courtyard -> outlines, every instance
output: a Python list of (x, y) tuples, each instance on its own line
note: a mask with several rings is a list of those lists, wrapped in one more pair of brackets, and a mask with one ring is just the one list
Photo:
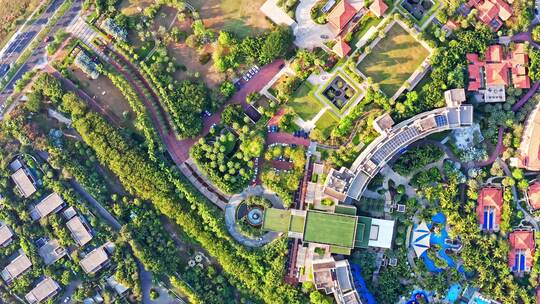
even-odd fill
[(372, 79), (374, 83), (378, 83), (381, 91), (389, 97), (392, 97), (429, 55), (429, 51), (406, 30), (403, 26), (396, 22), (391, 27), (383, 38), (372, 48), (371, 52), (358, 63), (357, 68), (364, 76)]

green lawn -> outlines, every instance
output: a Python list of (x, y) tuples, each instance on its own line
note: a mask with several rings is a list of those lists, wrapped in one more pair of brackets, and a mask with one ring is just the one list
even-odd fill
[(339, 120), (337, 116), (329, 109), (327, 109), (320, 118), (319, 118), (315, 124), (317, 129), (321, 131), (323, 133), (324, 137), (329, 137), (332, 130)]
[(381, 90), (389, 97), (393, 96), (395, 93), (421, 64), (429, 54), (429, 51), (412, 36), (400, 25), (396, 22), (383, 39), (378, 42), (373, 49), (358, 65), (358, 69), (365, 75), (372, 78), (374, 82), (379, 84)]
[(301, 233), (305, 232), (304, 231), (304, 229), (305, 217), (301, 216), (297, 216), (293, 215), (291, 218), (290, 227), (290, 231)]
[(319, 243), (351, 248), (354, 247), (354, 241), (357, 217), (322, 212), (308, 211), (306, 221), (304, 237), (304, 241), (309, 242)]
[(289, 210), (285, 210), (272, 208), (266, 208), (265, 211), (263, 226), (263, 230), (270, 231), (282, 232), (286, 233), (288, 232), (291, 214)]
[(313, 92), (318, 88), (313, 86), (308, 82), (306, 81), (300, 85), (300, 86), (293, 95), (293, 99), (289, 102), (289, 106), (291, 106), (297, 114), (301, 118), (306, 121), (310, 120), (323, 108), (320, 102), (313, 96)]

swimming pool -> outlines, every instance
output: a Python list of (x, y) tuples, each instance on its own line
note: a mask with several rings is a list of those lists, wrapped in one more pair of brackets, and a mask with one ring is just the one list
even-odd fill
[[(442, 226), (438, 234), (434, 232), (431, 233), (430, 238), (430, 244), (435, 244), (439, 245), (441, 249), (438, 252), (439, 257), (443, 259), (447, 262), (448, 267), (455, 268), (457, 265), (454, 260), (446, 253), (446, 249), (452, 248), (455, 245), (448, 244), (444, 241), (448, 238), (448, 233), (445, 227), (446, 223), (446, 216), (441, 212), (439, 212), (432, 217), (432, 222), (427, 226), (431, 229), (434, 225), (432, 223), (436, 223)], [(437, 267), (434, 262), (428, 256), (426, 251), (421, 256), (426, 266), (429, 271), (434, 273), (438, 273), (442, 271), (442, 269)], [(458, 267), (458, 271), (463, 273), (464, 271), (463, 267)]]
[(475, 302), (473, 303), (480, 304), (489, 304), (491, 303), (483, 299), (476, 297), (473, 299), (471, 299)]
[(462, 288), (460, 284), (456, 283), (449, 288), (449, 289), (445, 299), (451, 303), (453, 303), (458, 300), (459, 297), (461, 293)]

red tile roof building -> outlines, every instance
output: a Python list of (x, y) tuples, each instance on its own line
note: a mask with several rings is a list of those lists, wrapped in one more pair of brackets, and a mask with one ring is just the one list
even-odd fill
[(521, 230), (510, 233), (509, 238), (510, 246), (511, 246), (508, 259), (508, 264), (510, 268), (513, 272), (527, 272), (531, 270), (533, 263), (533, 259), (535, 252), (535, 245), (534, 232), (527, 230)]
[(516, 88), (520, 88), (525, 89), (530, 88), (530, 79), (527, 73), (527, 67), (530, 60), (523, 44), (516, 44), (515, 48), (505, 56), (503, 46), (501, 45), (490, 45), (486, 51), (484, 62), (481, 60), (477, 54), (467, 54), (466, 57), (469, 62), (468, 70), (469, 74), (469, 82), (468, 91), (476, 91), (482, 88), (494, 86), (508, 86), (512, 85)]
[(343, 58), (351, 51), (351, 47), (340, 37), (339, 36), (336, 40), (336, 43), (332, 49), (332, 51), (338, 55), (339, 57)]
[(378, 17), (382, 17), (388, 8), (388, 5), (383, 1), (385, 0), (374, 0), (374, 1), (369, 7), (370, 11), (371, 11)]
[(332, 28), (335, 32), (340, 33), (357, 13), (357, 10), (346, 0), (342, 0), (336, 5), (332, 11), (328, 14), (327, 19)]
[(478, 203), (476, 211), (479, 222), (482, 230), (485, 231), (498, 231), (501, 220), (501, 215), (503, 204), (503, 192), (501, 188), (493, 187), (486, 187), (481, 189), (478, 198)]
[(537, 210), (540, 209), (540, 182), (536, 181), (529, 185), (527, 193), (528, 197), (528, 200), (530, 205), (533, 210)]
[(480, 21), (489, 27), (494, 31), (499, 30), (502, 26), (504, 21), (508, 20), (512, 16), (513, 12), (512, 7), (508, 3), (503, 0), (469, 0), (467, 4), (468, 7), (477, 9), (478, 12), (477, 17)]

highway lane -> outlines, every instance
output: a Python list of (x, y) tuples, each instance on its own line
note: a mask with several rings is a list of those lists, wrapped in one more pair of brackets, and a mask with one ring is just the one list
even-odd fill
[[(36, 49), (32, 53), (32, 54), (28, 59), (21, 67), (4, 89), (0, 94), (0, 107), (13, 92), (16, 81), (22, 77), (27, 71), (31, 70), (40, 65), (46, 63), (46, 55), (47, 57), (46, 47), (48, 43), (41, 41)], [(66, 28), (69, 24), (75, 20), (81, 9), (83, 0), (74, 0), (72, 5), (53, 27), (50, 33), (52, 35), (61, 28)], [(52, 4), (59, 2), (59, 6), (66, 0), (55, 0)], [(57, 10), (55, 9), (51, 16)]]
[[(64, 2), (66, 0), (54, 0), (37, 19), (30, 23), (24, 25), (20, 30), (11, 40), (2, 51), (0, 54), (0, 66), (12, 63), (16, 61), (22, 53), (29, 45), (36, 35), (46, 26), (48, 22), (57, 10)], [(4, 69), (0, 69), (0, 77), (4, 76), (7, 71)]]

